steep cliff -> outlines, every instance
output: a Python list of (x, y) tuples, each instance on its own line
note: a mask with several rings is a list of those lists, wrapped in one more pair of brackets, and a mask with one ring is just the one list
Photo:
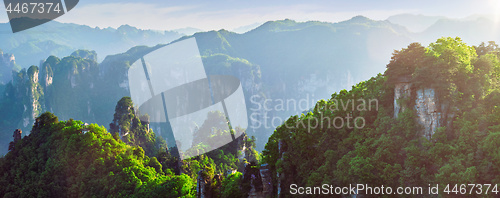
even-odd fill
[(6, 84), (12, 80), (12, 75), (10, 74), (14, 71), (18, 71), (19, 69), (20, 68), (16, 65), (15, 58), (14, 54), (12, 54), (4, 53), (1, 49), (0, 51), (0, 84)]
[[(62, 119), (80, 119), (88, 123), (95, 123), (106, 126), (111, 122), (116, 104), (122, 97), (130, 95), (128, 84), (128, 67), (140, 57), (164, 45), (159, 45), (154, 47), (139, 46), (131, 49), (124, 53), (106, 57), (102, 63), (97, 63), (97, 55), (95, 51), (81, 50), (76, 51), (70, 56), (61, 59), (54, 56), (50, 56), (38, 66), (32, 66), (28, 70), (24, 69), (11, 75), (12, 83), (5, 84), (5, 90), (0, 98), (0, 109), (4, 112), (9, 112), (0, 124), (0, 148), (0, 153), (6, 152), (12, 129), (19, 128), (29, 133), (35, 117), (46, 111), (54, 112)], [(260, 93), (261, 84), (259, 67), (243, 59), (234, 58), (224, 55), (218, 55), (203, 58), (208, 75), (232, 75), (241, 79), (243, 90), (247, 97)], [(162, 135), (159, 126), (151, 125), (151, 127), (158, 135)]]
[[(24, 131), (27, 131), (26, 135), (28, 135), (35, 118), (45, 111), (54, 112), (64, 119), (78, 118), (90, 123), (95, 122), (101, 125), (106, 125), (112, 117), (114, 104), (106, 105), (106, 102), (114, 103), (119, 100), (110, 100), (107, 95), (113, 93), (107, 89), (113, 90), (113, 84), (104, 84), (105, 79), (117, 78), (109, 73), (103, 77), (99, 76), (99, 70), (95, 52), (81, 50), (70, 56), (60, 59), (54, 56), (48, 57), (46, 61), (42, 62), (40, 66), (31, 66), (28, 70), (24, 69), (11, 75), (12, 81), (6, 85), (3, 97), (0, 100), (0, 107), (3, 112), (8, 112), (8, 116), (2, 119), (0, 123), (0, 134), (3, 136), (13, 129), (18, 128)], [(7, 145), (11, 138), (2, 138), (0, 141), (1, 148), (0, 153), (6, 152)], [(106, 113), (102, 116), (100, 110)], [(123, 91), (122, 96), (127, 94)]]
[[(411, 96), (412, 90), (410, 83), (401, 82), (395, 85), (394, 92), (394, 118), (397, 118), (400, 112), (402, 112), (407, 108), (411, 108), (410, 104), (414, 104), (413, 108), (417, 117), (417, 121), (422, 127), (422, 136), (426, 137), (427, 139), (431, 139), (432, 135), (433, 135), (437, 128), (444, 126), (448, 126), (452, 123), (446, 121), (453, 118), (453, 114), (447, 114), (448, 110), (448, 105), (444, 104), (441, 104), (434, 88), (425, 88), (419, 89), (414, 91), (415, 96), (413, 97)], [(409, 100), (414, 99), (414, 102)]]
[(37, 66), (31, 66), (26, 73), (28, 77), (25, 85), (28, 92), (28, 97), (24, 100), (28, 100), (25, 103), (25, 110), (23, 116), (23, 127), (27, 127), (34, 123), (36, 117), (43, 111), (42, 107), (43, 99), (43, 90), (39, 83), (39, 71)]
[(438, 100), (434, 89), (428, 88), (423, 89), (416, 90), (415, 111), (416, 109), (418, 123), (422, 125), (423, 129), (423, 136), (430, 139), (438, 127), (442, 126), (442, 115), (440, 106), (441, 106), (438, 102)]
[(406, 106), (403, 103), (410, 98), (411, 98), (411, 83), (410, 83), (408, 78), (400, 78), (396, 84), (395, 83), (394, 94), (394, 117), (397, 118), (400, 112), (404, 111)]

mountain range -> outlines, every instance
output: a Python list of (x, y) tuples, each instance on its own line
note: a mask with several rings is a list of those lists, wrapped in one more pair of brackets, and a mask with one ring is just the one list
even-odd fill
[(45, 60), (48, 56), (53, 55), (60, 57), (68, 56), (74, 51), (81, 49), (95, 50), (100, 55), (97, 60), (101, 61), (108, 55), (122, 53), (135, 46), (142, 45), (155, 45), (159, 43), (168, 43), (183, 36), (184, 34), (172, 31), (165, 31), (143, 30), (127, 25), (123, 25), (116, 29), (112, 28), (93, 28), (83, 25), (60, 23), (55, 21), (51, 21), (41, 26), (13, 34), (9, 23), (0, 23), (0, 39), (2, 43), (0, 47), (4, 52), (15, 54), (16, 58), (16, 63), (26, 68), (32, 65), (39, 65), (40, 61)]
[[(5, 90), (0, 99), (0, 107), (6, 116), (0, 124), (0, 143), (4, 154), (14, 129), (21, 128), (27, 134), (36, 116), (45, 111), (53, 112), (62, 119), (74, 118), (86, 122), (107, 126), (113, 117), (114, 106), (121, 97), (129, 95), (126, 72), (129, 65), (154, 47), (136, 46), (140, 45), (155, 46), (194, 37), (197, 41), (207, 74), (229, 74), (240, 78), (244, 87), (250, 127), (246, 132), (256, 137), (257, 150), (261, 150), (274, 129), (290, 116), (311, 109), (317, 101), (343, 89), (348, 89), (356, 83), (383, 72), (394, 50), (400, 49), (415, 41), (427, 44), (443, 36), (459, 36), (468, 44), (479, 45), (481, 41), (500, 40), (500, 36), (491, 29), (494, 23), (490, 19), (479, 17), (468, 20), (456, 20), (439, 17), (411, 16), (399, 15), (380, 22), (361, 16), (356, 16), (349, 20), (335, 23), (313, 21), (297, 22), (289, 19), (267, 22), (254, 29), (241, 34), (225, 30), (202, 32), (187, 36), (171, 31), (142, 30), (126, 25), (117, 29), (107, 28), (103, 29), (73, 24), (53, 22), (16, 34), (9, 33), (9, 24), (0, 24), (3, 55), (15, 56), (15, 64), (10, 57), (0, 63), (0, 67), (9, 68), (2, 70), (2, 76), (13, 76), (4, 80), (0, 90)], [(416, 28), (408, 28), (404, 25), (417, 24), (424, 31), (414, 32)], [(303, 100), (308, 105), (300, 105)], [(9, 69), (16, 71), (12, 75)]]

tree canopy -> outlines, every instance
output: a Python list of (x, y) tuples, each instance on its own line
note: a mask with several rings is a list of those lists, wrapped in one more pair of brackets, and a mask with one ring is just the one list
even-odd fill
[[(460, 38), (441, 38), (426, 48), (417, 43), (412, 43), (406, 48), (395, 52), (384, 75), (379, 75), (354, 86), (349, 91), (345, 90), (332, 94), (331, 99), (318, 101), (314, 108), (306, 114), (292, 116), (276, 129), (270, 138), (263, 152), (263, 161), (271, 166), (274, 184), (281, 182), (281, 192), (288, 193), (288, 184), (296, 184), (300, 186), (320, 186), (325, 183), (337, 186), (347, 186), (351, 184), (370, 184), (370, 186), (420, 186), (425, 187), (429, 184), (500, 183), (499, 153), (496, 147), (500, 139), (500, 110), (499, 83), (500, 61), (496, 44), (490, 41), (489, 48), (483, 44), (477, 47), (471, 47), (462, 42)], [(448, 104), (449, 113), (453, 115), (448, 124), (442, 124), (430, 139), (424, 138), (420, 132), (422, 127), (417, 121), (417, 115), (411, 103), (397, 118), (393, 118), (394, 85), (400, 82), (401, 77), (407, 77), (414, 93), (417, 89), (432, 88), (436, 90), (437, 104)], [(365, 111), (331, 108), (341, 101), (355, 101), (359, 99), (377, 99), (380, 105), (377, 111)], [(326, 127), (330, 121), (337, 117), (344, 118), (348, 115), (354, 118), (363, 117), (366, 124), (363, 128), (350, 127), (346, 125), (340, 128)], [(277, 174), (284, 175), (277, 178)]]
[(128, 145), (121, 141), (116, 139), (102, 127), (94, 124), (86, 125), (80, 121), (71, 120), (65, 121), (59, 121), (55, 115), (47, 112), (38, 117), (30, 134), (16, 143), (14, 148), (0, 160), (1, 180), (0, 193), (6, 197), (89, 197), (93, 196), (104, 197), (120, 197), (124, 196), (139, 197), (171, 197), (190, 196), (194, 195), (192, 180), (185, 174), (180, 175), (164, 174), (161, 170), (161, 165), (155, 157), (148, 157), (141, 147)]

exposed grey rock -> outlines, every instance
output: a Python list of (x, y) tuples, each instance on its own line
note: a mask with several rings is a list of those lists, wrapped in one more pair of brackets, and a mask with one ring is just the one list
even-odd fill
[(8, 75), (11, 74), (15, 69), (15, 57), (13, 54), (3, 53), (4, 52), (0, 50), (0, 73), (4, 75), (0, 76), (0, 83), (2, 84), (6, 84), (10, 81), (12, 80), (12, 75)]
[(197, 185), (196, 190), (197, 194), (197, 198), (205, 198), (205, 190), (206, 182), (202, 175), (203, 170), (201, 170), (198, 172)]
[(434, 89), (430, 88), (426, 88), (424, 89), (420, 89), (416, 91), (415, 110), (416, 110), (418, 123), (420, 123), (423, 127), (423, 134), (428, 140), (433, 135), (437, 128), (441, 126), (441, 122), (442, 116), (441, 109), (437, 103), (437, 99), (436, 94)]
[[(423, 88), (415, 91), (415, 103), (414, 108), (416, 112), (417, 116), (417, 122), (423, 127), (422, 131), (422, 135), (428, 139), (430, 139), (435, 132), (437, 128), (451, 125), (454, 114), (448, 112), (449, 108), (449, 103), (439, 101), (437, 94), (433, 88)], [(405, 99), (411, 99), (412, 88), (412, 84), (406, 79), (402, 78), (396, 83), (394, 93), (394, 117), (397, 118), (399, 113), (405, 110), (408, 104), (404, 104), (403, 101)]]
[(396, 82), (394, 92), (394, 118), (397, 118), (399, 113), (405, 110), (405, 106), (402, 103), (402, 99), (406, 99), (411, 97), (411, 87), (410, 78), (408, 77), (401, 77), (396, 80)]
[(260, 168), (260, 172), (262, 180), (263, 189), (262, 193), (263, 197), (271, 197), (272, 195), (273, 189), (271, 173), (270, 169), (268, 164), (262, 164)]
[(405, 106), (401, 104), (401, 99), (408, 98), (410, 98), (411, 94), (411, 88), (410, 90), (411, 84), (409, 83), (404, 82), (396, 84), (395, 88), (394, 105), (394, 117), (397, 118), (399, 113), (405, 110)]

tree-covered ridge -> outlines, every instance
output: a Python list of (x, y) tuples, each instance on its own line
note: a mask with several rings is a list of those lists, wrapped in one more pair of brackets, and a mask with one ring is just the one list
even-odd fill
[(103, 128), (94, 124), (86, 125), (80, 121), (69, 120), (60, 122), (52, 113), (45, 113), (38, 117), (30, 135), (17, 142), (12, 150), (4, 157), (0, 159), (0, 168), (2, 173), (0, 192), (5, 197), (89, 197), (93, 196), (104, 197), (121, 197), (125, 196), (138, 197), (176, 197), (193, 195), (193, 184), (188, 175), (181, 175), (163, 174), (161, 165), (156, 158), (145, 156), (143, 148), (136, 146), (130, 146), (115, 138)]
[(498, 54), (498, 50), (492, 42), (487, 46), (483, 43), (476, 47), (468, 46), (459, 38), (452, 38), (451, 37), (438, 39), (435, 43), (431, 43), (427, 49), (417, 43), (412, 43), (407, 48), (400, 51), (396, 51), (390, 62), (387, 66), (386, 76), (389, 84), (396, 84), (401, 77), (407, 77), (414, 87), (412, 96), (415, 96), (414, 92), (419, 88), (434, 88), (438, 94), (438, 99), (443, 103), (445, 102), (457, 108), (451, 112), (455, 113), (456, 109), (466, 110), (470, 110), (483, 100), (491, 93), (498, 90), (500, 86), (500, 71)]
[[(290, 184), (301, 186), (320, 186), (326, 183), (335, 186), (347, 186), (351, 184), (368, 184), (372, 186), (417, 186), (426, 187), (430, 184), (441, 184), (443, 188), (447, 184), (487, 183), (500, 184), (500, 156), (497, 147), (500, 141), (500, 83), (500, 59), (497, 48), (492, 43), (473, 47), (467, 46), (458, 38), (441, 38), (426, 48), (417, 43), (411, 44), (406, 48), (395, 52), (387, 68), (385, 75), (379, 75), (369, 80), (358, 84), (349, 91), (343, 90), (332, 95), (332, 99), (319, 101), (311, 112), (291, 117), (273, 133), (263, 152), (263, 161), (271, 166), (275, 184), (280, 183), (282, 193), (288, 193)], [(414, 100), (418, 89), (436, 89), (436, 104), (446, 104), (450, 118), (436, 130), (430, 139), (424, 138), (421, 131), (423, 126), (418, 123)], [(411, 92), (409, 100), (399, 102), (407, 107), (395, 118), (393, 114), (395, 87), (401, 80), (411, 82)], [(378, 111), (336, 108), (340, 102), (359, 99), (378, 99), (379, 103)], [(352, 118), (363, 117), (366, 125), (361, 128), (345, 125), (341, 128), (327, 127), (328, 122), (326, 118), (345, 117), (349, 114)]]

